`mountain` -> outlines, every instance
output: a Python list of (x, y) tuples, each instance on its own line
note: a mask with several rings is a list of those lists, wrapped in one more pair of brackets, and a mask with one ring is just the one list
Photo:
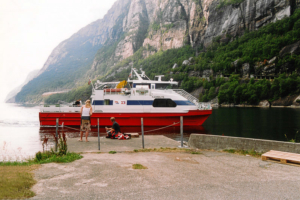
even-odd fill
[(31, 71), (28, 75), (23, 84), (22, 84), (11, 91), (7, 96), (5, 100), (6, 103), (15, 103), (15, 97), (21, 90), (24, 85), (26, 85), (26, 84), (37, 76), (39, 72), (39, 70), (33, 70), (35, 71)]
[(198, 0), (118, 0), (103, 18), (94, 22), (83, 28), (68, 39), (58, 45), (51, 54), (37, 77), (24, 86), (15, 98), (17, 102), (37, 102), (43, 100), (41, 94), (57, 89), (74, 89), (84, 85), (89, 78), (96, 79), (110, 78), (117, 79), (116, 73), (128, 69), (131, 63), (137, 59), (142, 60), (148, 57), (170, 49), (180, 49), (187, 45), (191, 47), (197, 53), (205, 52), (217, 41), (225, 44), (236, 40), (246, 33), (258, 30), (268, 24), (273, 23), (291, 15), (300, 4), (300, 0), (292, 0), (288, 1), (280, 0), (208, 0), (204, 1)]
[(119, 28), (114, 25), (122, 20), (122, 17), (128, 9), (129, 0), (122, 0), (116, 2), (113, 6), (103, 18), (92, 23), (83, 28), (66, 40), (62, 42), (54, 49), (36, 78), (32, 80), (26, 85), (23, 88), (16, 97), (16, 102), (38, 102), (42, 100), (42, 94), (46, 92), (50, 92), (54, 90), (59, 90), (75, 88), (82, 84), (82, 82), (88, 79), (86, 72), (90, 69), (97, 51), (104, 45), (108, 45), (110, 40), (117, 40), (122, 32)]

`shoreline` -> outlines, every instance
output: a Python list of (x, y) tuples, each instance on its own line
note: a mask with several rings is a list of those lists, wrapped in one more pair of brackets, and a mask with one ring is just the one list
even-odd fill
[[(259, 107), (257, 108), (294, 108), (298, 109), (300, 108), (300, 104), (299, 106), (297, 105), (281, 106), (268, 106), (252, 105), (248, 105), (240, 104), (236, 105), (228, 104), (221, 105), (217, 104), (212, 104), (212, 108), (227, 107), (244, 107), (251, 108), (251, 107), (255, 108)], [(40, 104), (28, 103), (8, 103), (4, 102), (4, 104), (11, 104), (9, 105), (13, 104), (24, 107), (33, 107), (40, 106)]]
[(252, 108), (250, 107), (257, 108), (294, 108), (299, 109), (300, 107), (300, 106), (291, 105), (289, 106), (267, 106), (251, 105), (220, 105), (216, 106), (212, 106), (213, 108), (224, 107), (243, 107)]

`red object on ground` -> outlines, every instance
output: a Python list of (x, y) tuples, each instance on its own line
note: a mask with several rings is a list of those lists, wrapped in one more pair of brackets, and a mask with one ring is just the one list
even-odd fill
[[(173, 126), (180, 126), (180, 116), (183, 116), (183, 124), (186, 126), (198, 126), (202, 125), (207, 118), (212, 114), (212, 110), (194, 110), (187, 113), (93, 113), (91, 117), (91, 125), (96, 127), (97, 123), (97, 118), (99, 118), (99, 122), (100, 126), (111, 126), (112, 124), (110, 120), (111, 117), (115, 117), (120, 126), (141, 126), (141, 118), (145, 119), (144, 120), (144, 126), (166, 126), (178, 123)], [(67, 126), (80, 126), (81, 120), (80, 113), (60, 112), (61, 113), (53, 112), (39, 112), (40, 126), (56, 126), (56, 118), (59, 118), (59, 125), (62, 125), (62, 123)]]

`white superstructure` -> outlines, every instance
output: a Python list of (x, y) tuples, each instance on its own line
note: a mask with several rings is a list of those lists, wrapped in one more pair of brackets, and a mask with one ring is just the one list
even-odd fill
[[(126, 84), (122, 85), (126, 81), (120, 82), (100, 82), (99, 80), (95, 83), (91, 97), (91, 101), (93, 108), (93, 112), (98, 113), (186, 113), (192, 110), (210, 110), (212, 106), (208, 103), (200, 103), (198, 99), (181, 89), (174, 89), (178, 87), (178, 82), (172, 80), (168, 81), (162, 81), (163, 75), (156, 76), (158, 80), (150, 80), (143, 71), (139, 74), (137, 69), (133, 68), (132, 69)], [(40, 112), (79, 112), (81, 107), (73, 107), (69, 105), (67, 106), (51, 107), (42, 107)]]

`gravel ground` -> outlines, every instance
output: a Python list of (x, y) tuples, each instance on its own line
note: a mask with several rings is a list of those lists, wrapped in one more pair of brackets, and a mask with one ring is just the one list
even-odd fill
[[(35, 177), (38, 182), (33, 188), (37, 195), (32, 199), (173, 199), (273, 199), (300, 199), (300, 167), (269, 162), (262, 161), (258, 158), (233, 154), (208, 151), (202, 151), (202, 154), (175, 153), (160, 153), (156, 152), (142, 153), (124, 153), (110, 154), (106, 153), (96, 154), (95, 153), (83, 154), (84, 158), (71, 163), (63, 164), (58, 164), (52, 163), (43, 165), (39, 169), (35, 171)], [(132, 169), (132, 164), (142, 164), (149, 169)]]

